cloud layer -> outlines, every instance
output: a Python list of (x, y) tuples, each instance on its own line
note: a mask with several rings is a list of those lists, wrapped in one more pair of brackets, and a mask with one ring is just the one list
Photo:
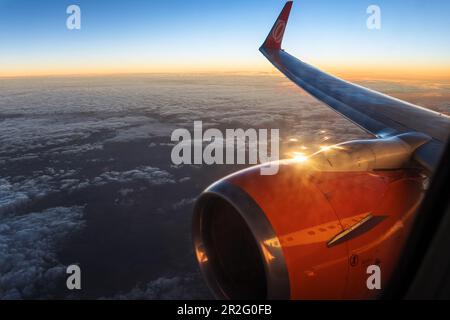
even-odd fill
[[(111, 279), (125, 288), (111, 294), (100, 281), (84, 289), (88, 297), (109, 297), (123, 299), (172, 299), (211, 298), (199, 275), (189, 240), (192, 206), (199, 193), (212, 182), (240, 168), (232, 166), (171, 165), (170, 152), (174, 144), (170, 139), (171, 131), (180, 127), (192, 131), (194, 121), (203, 120), (204, 129), (251, 128), (280, 129), (282, 151), (297, 150), (313, 152), (321, 145), (368, 137), (364, 132), (300, 90), (285, 78), (263, 75), (148, 75), (150, 76), (28, 79), (0, 80), (0, 298), (16, 299), (27, 298), (71, 297), (70, 293), (57, 291), (65, 274), (65, 267), (60, 261), (58, 252), (71, 252), (70, 259), (85, 261), (84, 268), (96, 270), (101, 261), (113, 261), (119, 265), (106, 272), (105, 279)], [(440, 111), (450, 111), (448, 85), (421, 85), (375, 81), (366, 84), (415, 101), (428, 103)], [(115, 270), (142, 270), (125, 276)], [(77, 251), (68, 246), (71, 239), (82, 248)]]
[(10, 299), (43, 298), (50, 297), (54, 284), (65, 275), (65, 266), (60, 263), (57, 258), (57, 253), (61, 248), (68, 236), (79, 231), (84, 226), (83, 213), (83, 207), (61, 207), (47, 209), (41, 212), (36, 212), (21, 216), (8, 217), (1, 220), (0, 227), (0, 299)]

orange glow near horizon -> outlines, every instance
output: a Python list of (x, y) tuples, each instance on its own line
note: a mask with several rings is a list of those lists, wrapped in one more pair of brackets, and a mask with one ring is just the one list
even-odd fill
[[(194, 64), (190, 65), (186, 64), (173, 64), (175, 65), (162, 64), (154, 66), (148, 65), (124, 65), (119, 67), (115, 65), (108, 65), (104, 64), (99, 66), (67, 66), (69, 67), (55, 66), (39, 67), (33, 66), (18, 68), (10, 68), (3, 66), (0, 72), (0, 78), (31, 77), (60, 76), (105, 76), (135, 74), (231, 74), (253, 75), (260, 73), (271, 75), (281, 75), (278, 71), (268, 64), (264, 66), (260, 64), (252, 65), (218, 64), (214, 65), (210, 64)], [(353, 65), (349, 66), (325, 64), (318, 63), (317, 66), (324, 71), (345, 79), (415, 80), (450, 80), (450, 65), (415, 65), (411, 66), (405, 65), (391, 65), (375, 66)]]

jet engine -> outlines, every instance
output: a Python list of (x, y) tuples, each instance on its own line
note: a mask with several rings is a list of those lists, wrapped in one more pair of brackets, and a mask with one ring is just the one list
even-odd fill
[(250, 168), (231, 175), (215, 183), (204, 191), (196, 202), (193, 220), (193, 239), (196, 256), (205, 279), (217, 298), (226, 299), (359, 299), (376, 298), (381, 292), (368, 286), (368, 267), (379, 266), (382, 290), (386, 285), (397, 262), (415, 213), (423, 195), (428, 177), (419, 166), (415, 166), (411, 159), (416, 149), (429, 140), (426, 136), (414, 133), (389, 138), (348, 142), (324, 149), (308, 158), (285, 160), (280, 161), (278, 174), (271, 176), (260, 175), (260, 166)]

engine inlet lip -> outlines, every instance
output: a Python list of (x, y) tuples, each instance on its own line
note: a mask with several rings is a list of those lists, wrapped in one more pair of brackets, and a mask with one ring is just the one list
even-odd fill
[(205, 213), (205, 208), (209, 201), (215, 198), (219, 198), (229, 203), (244, 220), (248, 226), (258, 246), (259, 252), (264, 268), (267, 287), (267, 299), (272, 300), (286, 300), (290, 298), (290, 286), (288, 270), (283, 252), (281, 246), (267, 245), (269, 239), (271, 243), (279, 243), (278, 238), (271, 224), (262, 210), (256, 202), (243, 190), (237, 186), (223, 180), (211, 186), (203, 192), (196, 202), (194, 209), (192, 232), (192, 238), (197, 261), (200, 267), (201, 272), (207, 284), (218, 299), (230, 299), (225, 292), (216, 278), (213, 270), (207, 259), (202, 227), (203, 216)]

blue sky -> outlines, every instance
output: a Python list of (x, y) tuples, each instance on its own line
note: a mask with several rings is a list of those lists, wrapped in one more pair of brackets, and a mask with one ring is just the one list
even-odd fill
[[(208, 0), (173, 1), (132, 0), (128, 1), (108, 0), (40, 0), (0, 0), (0, 74), (36, 74), (99, 72), (143, 72), (229, 70), (266, 70), (270, 68), (257, 49), (265, 37), (284, 3), (284, 0)], [(440, 69), (450, 67), (450, 43), (447, 38), (450, 28), (450, 0), (341, 0), (296, 0), (294, 5), (285, 39), (284, 47), (291, 53), (319, 66), (342, 68), (378, 67), (401, 66), (405, 68), (417, 66)], [(66, 9), (69, 4), (79, 4), (82, 14), (82, 30), (68, 31), (65, 25), (67, 16)], [(368, 30), (366, 26), (366, 8), (372, 4), (380, 5), (382, 16), (382, 29), (378, 31)]]

